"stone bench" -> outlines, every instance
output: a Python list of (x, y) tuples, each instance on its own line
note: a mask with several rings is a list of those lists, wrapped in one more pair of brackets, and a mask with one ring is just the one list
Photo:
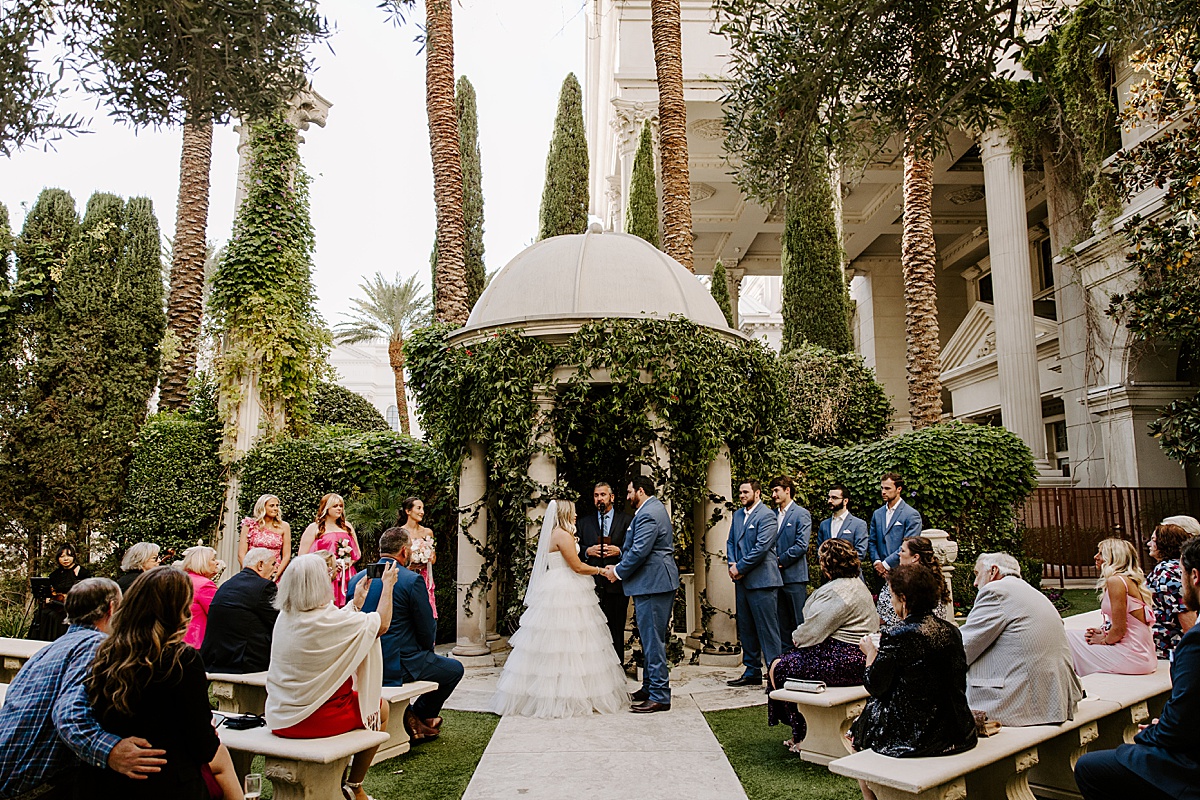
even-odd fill
[(256, 754), (266, 758), (263, 776), (271, 780), (276, 800), (337, 800), (342, 797), (341, 789), (344, 772), (355, 754), (388, 741), (389, 735), (383, 732), (360, 730), (321, 739), (289, 739), (276, 736), (264, 727), (247, 730), (231, 730), (221, 726), (217, 730), (221, 740), (231, 752), (245, 756), (234, 761), (246, 764)]
[(405, 713), (413, 700), (423, 694), (437, 689), (437, 684), (429, 681), (415, 681), (399, 687), (382, 687), (381, 698), (389, 704), (388, 739), (375, 755), (372, 765), (408, 752), (410, 748), (410, 737), (403, 723)]
[(1099, 628), (1103, 626), (1104, 620), (1102, 612), (1098, 609), (1091, 611), (1069, 616), (1063, 618), (1064, 627), (1068, 630), (1085, 630), (1089, 628)]
[(266, 671), (242, 674), (222, 673), (207, 673), (211, 692), (217, 702), (219, 711), (228, 714), (254, 714), (261, 715), (265, 712), (266, 689)]
[(1101, 720), (1099, 735), (1092, 748), (1096, 750), (1112, 749), (1123, 743), (1130, 743), (1138, 731), (1138, 725), (1147, 723), (1160, 714), (1171, 692), (1172, 687), (1169, 662), (1160, 660), (1154, 673), (1143, 675), (1121, 675), (1096, 673), (1080, 678), (1088, 698), (1108, 700), (1120, 706), (1122, 712)]
[(846, 756), (849, 751), (844, 737), (854, 719), (862, 712), (869, 694), (863, 686), (827, 688), (825, 692), (817, 693), (802, 692), (778, 689), (769, 693), (772, 700), (795, 703), (799, 706), (807, 724), (807, 733), (801, 744), (801, 759), (826, 766), (833, 760)]
[(3, 704), (6, 693), (8, 687), (8, 683), (0, 683), (0, 706), (4, 705)]
[(0, 636), (0, 682), (10, 683), (26, 662), (44, 648), (51, 643), (47, 641), (9, 638)]

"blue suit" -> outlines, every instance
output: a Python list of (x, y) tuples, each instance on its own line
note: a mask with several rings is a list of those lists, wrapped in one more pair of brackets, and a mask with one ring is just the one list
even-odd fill
[(626, 595), (633, 598), (636, 618), (644, 656), (643, 687), (652, 703), (670, 704), (669, 667), (666, 655), (666, 640), (669, 635), (670, 617), (680, 578), (674, 555), (674, 539), (670, 517), (664, 505), (655, 497), (649, 497), (637, 510), (625, 534), (625, 545), (620, 561), (614, 568)]
[[(868, 527), (866, 522), (852, 514), (848, 514), (843, 523), (837, 537), (851, 542), (862, 560), (867, 557), (868, 549)], [(818, 533), (818, 547), (832, 537), (831, 533), (832, 527), (832, 517), (823, 521), (819, 524)]]
[(809, 575), (807, 556), (811, 536), (812, 520), (810, 512), (792, 501), (778, 523), (776, 550), (783, 584), (778, 595), (778, 614), (781, 648), (791, 641), (791, 632), (804, 621), (803, 608), (806, 600)]
[(887, 504), (883, 505), (874, 512), (869, 526), (869, 555), (872, 562), (881, 561), (891, 570), (899, 565), (899, 550), (904, 538), (921, 536), (923, 522), (919, 512), (900, 499), (894, 511), (890, 526), (886, 524)]
[(776, 513), (760, 502), (748, 515), (744, 507), (734, 512), (727, 547), (727, 557), (730, 564), (735, 565), (740, 576), (735, 582), (736, 614), (737, 629), (743, 652), (744, 675), (761, 677), (764, 657), (766, 667), (781, 654), (777, 596), (783, 583), (776, 554), (777, 522)]
[[(438, 689), (420, 696), (413, 702), (412, 709), (419, 718), (428, 719), (438, 716), (442, 706), (462, 678), (465, 671), (461, 662), (436, 655), (434, 651), (436, 628), (426, 584), (421, 576), (400, 564), (399, 576), (392, 593), (393, 612), (390, 626), (381, 637), (384, 671), (383, 686), (402, 686), (406, 681), (427, 680), (437, 682)], [(381, 598), (383, 585), (381, 580), (372, 580), (362, 612), (377, 611)], [(360, 581), (366, 579), (366, 571), (355, 574), (347, 589), (347, 596), (352, 597)], [(393, 562), (393, 558), (381, 557), (380, 562)]]
[(1136, 735), (1133, 744), (1122, 744), (1114, 750), (1087, 753), (1078, 760), (1075, 773), (1077, 782), (1085, 800), (1115, 796), (1147, 798), (1169, 797), (1196, 800), (1200, 797), (1200, 660), (1200, 625), (1188, 631), (1177, 647), (1171, 669), (1172, 692), (1156, 723), (1149, 726)]

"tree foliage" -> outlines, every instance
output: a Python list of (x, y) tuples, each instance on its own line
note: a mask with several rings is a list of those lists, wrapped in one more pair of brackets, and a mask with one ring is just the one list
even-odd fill
[(51, 142), (67, 133), (73, 133), (82, 126), (82, 119), (76, 114), (64, 115), (58, 112), (56, 102), (61, 76), (39, 64), (38, 53), (51, 37), (55, 28), (42, 0), (0, 0), (0, 155), (8, 157), (24, 146), (40, 141)]
[(804, 344), (781, 355), (778, 363), (784, 391), (785, 405), (780, 425), (782, 435), (787, 439), (823, 447), (848, 445), (879, 440), (888, 434), (893, 411), (887, 394), (858, 354), (838, 353), (816, 346)]
[(732, 306), (729, 288), (729, 281), (727, 273), (722, 261), (718, 260), (714, 266), (711, 279), (710, 291), (725, 318), (728, 325), (732, 328), (737, 328), (736, 319)]
[(582, 108), (582, 94), (580, 84), (572, 72), (564, 80), (560, 93), (558, 109), (546, 164), (546, 175), (539, 216), (539, 240), (559, 235), (584, 233), (587, 229), (587, 219), (589, 199), (588, 182), (589, 164)]
[(633, 165), (625, 223), (625, 232), (638, 236), (656, 247), (660, 247), (659, 226), (659, 205), (656, 184), (651, 123), (647, 120), (643, 126)]
[(463, 180), (463, 212), (466, 236), (465, 249), (465, 265), (468, 307), (472, 308), (484, 289), (486, 278), (484, 251), (484, 199), (482, 187), (482, 169), (476, 96), (474, 88), (466, 76), (460, 76), (456, 86), (456, 110), (458, 121)]
[(372, 404), (360, 395), (335, 383), (327, 382), (319, 382), (313, 394), (311, 422), (315, 425), (336, 425), (363, 432), (390, 430), (387, 421)]

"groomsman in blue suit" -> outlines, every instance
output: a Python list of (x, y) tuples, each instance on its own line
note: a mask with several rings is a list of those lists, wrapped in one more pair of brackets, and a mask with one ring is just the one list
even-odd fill
[(727, 682), (731, 686), (762, 685), (764, 660), (767, 667), (781, 655), (778, 616), (778, 592), (783, 583), (776, 554), (777, 516), (761, 500), (761, 486), (758, 481), (746, 481), (739, 486), (739, 499), (744, 506), (734, 512), (727, 548), (730, 576), (735, 582), (736, 616), (737, 629), (743, 652), (744, 673), (741, 677)]
[(803, 608), (806, 600), (809, 575), (807, 557), (811, 534), (811, 513), (794, 502), (795, 485), (790, 477), (780, 476), (770, 482), (771, 495), (776, 507), (778, 532), (776, 542), (776, 551), (783, 584), (778, 595), (779, 636), (781, 645), (791, 641), (791, 632), (804, 621)]
[(921, 535), (923, 525), (920, 513), (905, 502), (901, 496), (904, 486), (903, 478), (898, 473), (888, 472), (881, 477), (880, 489), (884, 504), (873, 513), (869, 529), (869, 552), (875, 571), (882, 577), (899, 564), (899, 549), (904, 539)]
[(818, 531), (818, 547), (826, 541), (832, 538), (844, 539), (852, 543), (861, 559), (866, 559), (868, 552), (868, 527), (866, 521), (853, 515), (848, 508), (849, 499), (846, 487), (841, 484), (833, 484), (828, 491), (828, 503), (833, 516), (820, 523)]

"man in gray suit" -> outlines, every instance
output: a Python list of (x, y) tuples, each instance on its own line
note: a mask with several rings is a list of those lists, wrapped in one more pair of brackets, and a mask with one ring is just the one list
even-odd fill
[(776, 514), (761, 502), (761, 485), (754, 480), (743, 482), (739, 488), (739, 499), (744, 506), (734, 512), (727, 547), (729, 574), (735, 583), (736, 625), (743, 652), (744, 674), (726, 683), (731, 686), (762, 685), (764, 660), (766, 668), (782, 654), (778, 618), (778, 592), (783, 583), (776, 551), (778, 523)]
[(968, 665), (967, 698), (971, 709), (986, 712), (988, 717), (1004, 726), (1023, 726), (1057, 724), (1072, 719), (1083, 693), (1080, 682), (1074, 671), (1071, 654), (1061, 617), (1048, 598), (1021, 578), (1020, 567), (1015, 558), (1005, 553), (984, 553), (978, 557), (975, 567), (975, 584), (979, 590), (975, 603), (961, 631)]
[(638, 629), (644, 657), (642, 689), (631, 696), (635, 703), (630, 709), (636, 713), (650, 713), (670, 710), (669, 666), (666, 655), (666, 639), (669, 634), (670, 616), (679, 582), (679, 573), (674, 558), (674, 540), (670, 517), (665, 507), (656, 497), (654, 484), (648, 476), (638, 475), (631, 479), (627, 488), (627, 500), (636, 511), (626, 533), (624, 549), (619, 564), (604, 567), (604, 573), (610, 581), (622, 581), (625, 594), (633, 598)]

